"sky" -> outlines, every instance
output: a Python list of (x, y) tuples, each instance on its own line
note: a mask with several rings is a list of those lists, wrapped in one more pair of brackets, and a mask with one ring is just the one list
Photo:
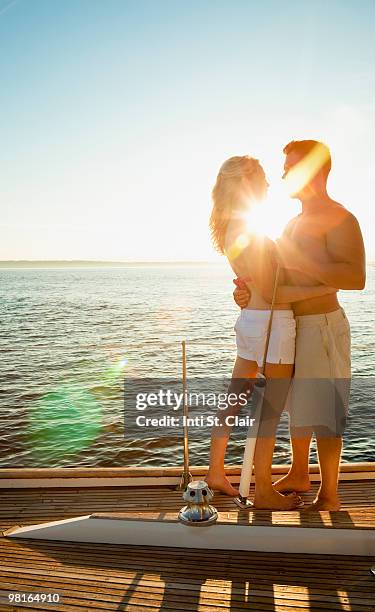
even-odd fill
[(375, 260), (375, 106), (374, 35), (375, 3), (371, 0), (257, 1), (183, 0), (0, 0), (0, 207), (0, 259), (77, 259), (146, 261), (217, 260), (209, 235), (210, 193), (221, 163), (231, 155), (248, 154), (260, 159), (271, 185), (267, 213), (274, 238), (299, 208), (286, 194), (281, 185), (283, 146), (292, 139), (311, 138), (325, 141), (331, 147), (333, 166), (329, 184), (329, 193), (355, 213), (362, 227), (369, 260)]

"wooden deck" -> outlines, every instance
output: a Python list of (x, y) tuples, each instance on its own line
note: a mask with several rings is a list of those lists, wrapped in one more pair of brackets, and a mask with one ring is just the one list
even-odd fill
[[(154, 487), (131, 487), (123, 489), (113, 488), (74, 488), (2, 490), (1, 495), (0, 519), (3, 530), (16, 524), (22, 526), (96, 513), (119, 513), (137, 518), (161, 518), (165, 520), (172, 520), (184, 503), (180, 492), (164, 486)], [(271, 526), (276, 525), (290, 525), (302, 527), (316, 527), (375, 528), (375, 481), (370, 481), (344, 481), (340, 483), (340, 491), (342, 499), (342, 510), (338, 512), (313, 512), (309, 513), (300, 511), (282, 512), (273, 512), (265, 510), (246, 511), (237, 509), (232, 499), (220, 494), (215, 494), (214, 505), (219, 511), (221, 522)], [(313, 500), (317, 485), (313, 484), (312, 491), (302, 496), (306, 505)]]
[[(311, 610), (369, 611), (375, 608), (375, 579), (368, 571), (375, 558), (344, 556), (303, 555), (253, 552), (221, 551), (42, 541), (14, 540), (0, 537), (0, 588), (4, 592), (10, 591), (59, 593), (62, 600), (60, 604), (12, 606), (0, 604), (0, 610), (55, 610), (63, 612), (81, 612), (85, 610), (127, 610), (131, 611), (180, 610), (211, 612), (230, 610), (274, 611)], [(172, 516), (182, 506), (181, 494), (169, 486), (154, 486), (144, 487), (91, 487), (1, 489), (0, 524), (2, 531), (16, 525), (27, 525), (93, 513), (112, 512), (153, 517)], [(343, 480), (339, 486), (344, 508), (339, 512), (331, 513), (278, 512), (256, 511), (249, 513), (236, 510), (232, 500), (216, 494), (214, 502), (224, 520), (261, 525), (298, 525), (302, 528), (318, 526), (330, 529), (341, 526), (364, 529), (375, 528), (375, 479)], [(317, 487), (314, 482), (312, 491), (304, 496), (306, 504), (312, 499)]]
[[(86, 610), (126, 610), (130, 611), (181, 610), (212, 612), (227, 610), (278, 611), (307, 610), (318, 611), (329, 610), (370, 612), (373, 607), (375, 595), (375, 580), (369, 573), (369, 562), (362, 558), (352, 558), (273, 554), (196, 551), (189, 549), (162, 549), (107, 545), (32, 542), (5, 542), (0, 540), (0, 576), (3, 590), (59, 593), (62, 600), (61, 605), (31, 607), (31, 609), (49, 609), (70, 612), (82, 612)], [(14, 611), (26, 608), (13, 607)], [(5, 606), (0, 610), (13, 609)]]

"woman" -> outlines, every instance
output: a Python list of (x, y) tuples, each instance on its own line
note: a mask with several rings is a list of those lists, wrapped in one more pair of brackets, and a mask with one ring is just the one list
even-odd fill
[[(235, 325), (237, 352), (229, 393), (240, 393), (246, 379), (254, 379), (262, 364), (277, 264), (276, 244), (271, 240), (251, 230), (251, 210), (266, 197), (268, 185), (264, 171), (258, 160), (247, 156), (236, 156), (226, 160), (221, 167), (212, 193), (213, 205), (210, 221), (210, 227), (214, 245), (218, 251), (226, 256), (236, 276), (245, 280), (251, 294), (248, 306), (242, 310)], [(301, 287), (283, 285), (283, 270), (280, 272), (273, 321), (265, 369), (265, 375), (268, 381), (264, 398), (262, 414), (254, 457), (255, 481), (256, 485), (254, 503), (255, 508), (286, 510), (296, 508), (301, 500), (295, 493), (286, 497), (275, 490), (272, 484), (271, 471), (277, 425), (285, 403), (294, 366), (295, 344), (295, 322), (291, 306), (292, 302), (336, 291), (327, 286)], [(230, 428), (226, 424), (226, 417), (238, 413), (241, 407), (237, 405), (220, 412), (218, 426), (213, 429), (211, 440), (210, 465), (206, 480), (210, 487), (232, 496), (238, 495), (225, 475), (224, 460), (230, 432)], [(250, 228), (246, 222), (248, 215), (250, 219)]]

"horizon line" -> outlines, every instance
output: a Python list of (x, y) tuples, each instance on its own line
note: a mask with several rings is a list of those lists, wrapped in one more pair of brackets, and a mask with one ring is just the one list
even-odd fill
[(90, 265), (94, 264), (109, 265), (107, 264), (126, 265), (164, 264), (199, 264), (220, 263), (220, 260), (108, 260), (74, 259), (63, 259), (61, 260), (57, 259), (43, 260), (21, 259), (17, 259), (15, 260), (0, 260), (0, 266), (8, 265), (12, 264), (15, 265), (28, 264), (26, 265), (35, 264), (59, 264), (57, 265), (66, 264), (86, 264)]
[[(224, 263), (224, 260), (220, 259), (210, 260), (101, 260), (77, 259), (59, 260), (57, 259), (47, 260), (18, 259), (16, 260), (0, 260), (0, 268), (13, 267), (30, 267), (34, 266), (39, 267), (45, 266), (49, 263), (49, 267), (54, 267), (67, 265), (70, 266), (78, 265), (93, 266), (97, 265), (104, 266), (109, 266), (114, 265), (118, 266), (141, 265), (194, 265), (217, 264)], [(375, 260), (368, 260), (365, 265), (375, 265)]]

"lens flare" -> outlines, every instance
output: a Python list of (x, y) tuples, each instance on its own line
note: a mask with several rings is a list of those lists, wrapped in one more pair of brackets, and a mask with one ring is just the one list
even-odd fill
[(284, 177), (288, 191), (292, 196), (300, 193), (329, 160), (329, 152), (325, 146), (320, 143), (318, 143), (311, 151), (291, 168), (287, 172)]
[(245, 231), (237, 236), (233, 243), (226, 249), (226, 253), (229, 259), (236, 259), (243, 251), (248, 245), (250, 241), (249, 235)]
[(124, 371), (129, 362), (126, 357), (122, 357), (122, 358), (115, 362), (105, 371), (103, 376), (105, 381), (110, 385), (117, 383), (124, 373)]
[(102, 411), (100, 405), (92, 394), (85, 390), (72, 385), (62, 385), (61, 387), (42, 396), (31, 408), (29, 412), (27, 430), (28, 439), (32, 446), (32, 451), (33, 460), (39, 463), (57, 464), (60, 460), (77, 454), (91, 445), (102, 431)]

